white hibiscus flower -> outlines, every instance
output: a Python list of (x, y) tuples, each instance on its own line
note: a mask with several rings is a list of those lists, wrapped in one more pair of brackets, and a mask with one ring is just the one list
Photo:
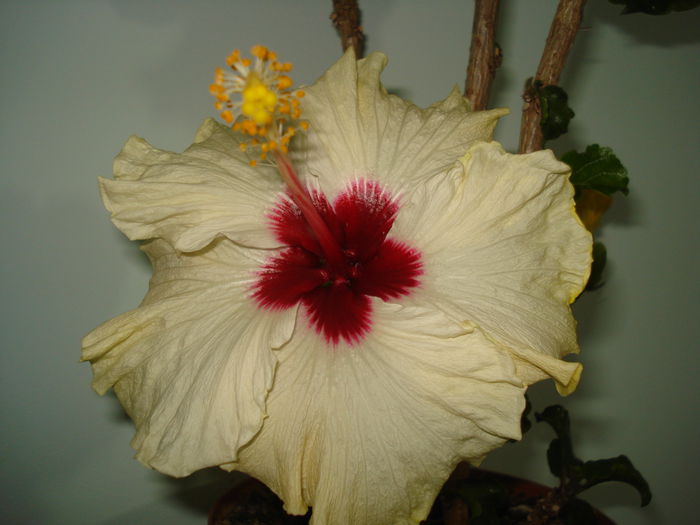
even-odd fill
[[(377, 53), (357, 62), (350, 51), (308, 90), (301, 106), (310, 126), (303, 140), (289, 142), (289, 152), (321, 226), (311, 224), (272, 165), (251, 166), (243, 148), (251, 136), (207, 120), (182, 155), (155, 149), (140, 138), (131, 138), (115, 161), (115, 180), (100, 180), (104, 201), (116, 224), (130, 239), (142, 240), (155, 272), (142, 305), (98, 327), (83, 340), (83, 358), (93, 364), (95, 389), (102, 394), (112, 387), (137, 427), (132, 444), (141, 463), (177, 477), (211, 465), (244, 471), (263, 481), (284, 500), (287, 512), (301, 514), (313, 506), (313, 524), (416, 524), (426, 516), (439, 489), (459, 460), (475, 463), (509, 439), (518, 439), (526, 386), (551, 376), (564, 394), (577, 384), (581, 365), (560, 359), (578, 350), (570, 304), (583, 288), (589, 272), (591, 239), (575, 215), (567, 167), (546, 151), (512, 156), (490, 139), (501, 110), (472, 113), (456, 89), (444, 100), (424, 110), (386, 92), (378, 79), (387, 59)], [(251, 119), (264, 126), (269, 120), (251, 111)]]

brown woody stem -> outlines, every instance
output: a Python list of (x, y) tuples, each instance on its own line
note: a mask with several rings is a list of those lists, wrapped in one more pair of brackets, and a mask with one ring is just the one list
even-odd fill
[(341, 41), (343, 51), (345, 51), (350, 47), (354, 48), (355, 54), (358, 59), (363, 56), (365, 38), (360, 24), (361, 16), (357, 0), (333, 0), (333, 11), (330, 18), (339, 34)]
[(499, 0), (476, 0), (475, 4), (469, 60), (467, 71), (467, 77), (465, 85), (465, 96), (469, 101), (474, 111), (486, 109), (495, 72), (500, 65), (500, 53), (495, 41), (495, 30), (499, 4)]
[(541, 119), (541, 110), (534, 83), (539, 83), (541, 87), (557, 84), (568, 54), (572, 46), (581, 23), (583, 8), (586, 0), (560, 0), (555, 14), (538, 68), (534, 78), (528, 81), (523, 96), (525, 102), (522, 115), (519, 152), (526, 153), (542, 149), (544, 142), (540, 123)]

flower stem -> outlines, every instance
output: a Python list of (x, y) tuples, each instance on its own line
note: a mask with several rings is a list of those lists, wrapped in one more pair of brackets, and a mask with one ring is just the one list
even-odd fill
[(364, 36), (360, 23), (361, 15), (357, 0), (333, 0), (333, 11), (330, 18), (339, 34), (341, 41), (343, 51), (346, 51), (348, 47), (353, 47), (357, 59), (362, 58), (364, 49)]
[(544, 86), (557, 84), (568, 54), (572, 46), (581, 23), (583, 8), (586, 0), (560, 0), (552, 23), (535, 77), (529, 81), (523, 96), (525, 100), (522, 115), (519, 153), (527, 153), (542, 149), (544, 142), (541, 126), (541, 110), (538, 96), (531, 88), (532, 83), (538, 81)]
[(301, 211), (307, 223), (313, 232), (329, 265), (338, 273), (343, 274), (346, 266), (345, 257), (337, 240), (316, 208), (307, 189), (301, 183), (298, 178), (289, 158), (284, 153), (276, 152), (275, 159), (278, 169), (291, 194), (292, 199)]
[(499, 0), (476, 0), (474, 9), (474, 13), (469, 61), (465, 86), (465, 96), (469, 101), (473, 111), (483, 110), (487, 108), (491, 86), (496, 70), (500, 65), (500, 56), (499, 49), (495, 41), (495, 30), (499, 4)]

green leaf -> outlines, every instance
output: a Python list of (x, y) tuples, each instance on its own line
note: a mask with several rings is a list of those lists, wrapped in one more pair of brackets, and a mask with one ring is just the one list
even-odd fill
[(643, 13), (653, 15), (662, 15), (670, 13), (672, 11), (684, 11), (700, 6), (700, 0), (610, 0), (611, 3), (626, 6), (621, 14)]
[[(554, 405), (546, 408), (542, 413), (536, 413), (536, 420), (548, 423), (554, 430), (557, 436), (550, 444), (547, 453), (547, 458), (551, 472), (561, 480), (560, 492), (568, 498), (572, 498), (584, 490), (601, 483), (611, 481), (617, 481), (630, 484), (640, 493), (642, 506), (647, 505), (651, 499), (651, 492), (648, 484), (639, 471), (635, 469), (630, 460), (624, 455), (607, 459), (583, 462), (574, 455), (570, 431), (570, 424), (568, 412), (562, 406)], [(574, 521), (563, 521), (572, 524), (587, 523), (588, 514), (584, 508), (572, 507), (570, 519)], [(571, 504), (571, 500), (564, 499), (567, 505)]]
[(649, 485), (639, 471), (635, 468), (630, 460), (624, 454), (613, 458), (585, 462), (582, 467), (583, 478), (579, 481), (583, 490), (604, 482), (613, 481), (623, 482), (631, 485), (639, 492), (641, 499), (641, 506), (646, 506), (650, 501), (652, 496)]
[(543, 412), (534, 414), (538, 422), (546, 422), (552, 427), (558, 437), (570, 440), (570, 421), (568, 411), (560, 405), (554, 405), (547, 407)]
[(585, 289), (591, 291), (601, 287), (603, 283), (602, 278), (603, 271), (605, 267), (607, 259), (607, 250), (603, 243), (599, 242), (594, 242), (592, 252), (593, 259), (590, 276)]
[(561, 160), (569, 165), (572, 169), (570, 180), (577, 190), (584, 189), (591, 189), (609, 195), (619, 191), (626, 195), (630, 192), (628, 188), (629, 180), (626, 169), (610, 148), (601, 146), (596, 143), (588, 146), (584, 152), (571, 151), (563, 155)]
[(552, 474), (560, 478), (567, 478), (571, 477), (571, 472), (583, 463), (573, 454), (573, 447), (571, 439), (569, 415), (566, 409), (559, 405), (548, 406), (542, 413), (535, 413), (536, 420), (540, 422), (544, 421), (552, 427), (558, 437), (552, 440), (547, 451), (547, 457), (550, 470)]
[(567, 132), (569, 122), (575, 115), (574, 111), (568, 106), (568, 94), (561, 88), (554, 85), (549, 85), (544, 87), (536, 87), (540, 99), (541, 117), (540, 124), (543, 134), (544, 140), (551, 140), (556, 138)]

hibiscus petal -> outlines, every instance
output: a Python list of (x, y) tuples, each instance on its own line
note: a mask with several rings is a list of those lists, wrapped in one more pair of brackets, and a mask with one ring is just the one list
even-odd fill
[(360, 341), (370, 330), (372, 323), (372, 304), (370, 298), (353, 290), (344, 283), (339, 284), (329, 283), (329, 285), (317, 288), (305, 296), (303, 301), (309, 322), (325, 340), (330, 345), (335, 345), (341, 341), (352, 344)]
[(357, 62), (351, 49), (312, 86), (308, 88), (304, 103), (304, 115), (311, 123), (307, 141), (308, 153), (306, 173), (318, 177), (327, 195), (336, 195), (352, 177), (366, 177), (380, 181), (393, 190), (412, 187), (425, 177), (445, 170), (476, 141), (490, 140), (497, 119), (509, 112), (505, 108), (473, 113), (456, 88), (446, 99), (423, 110), (409, 102), (387, 93), (380, 80), (380, 75), (387, 62), (385, 55), (374, 53)]
[(356, 260), (365, 261), (376, 254), (391, 228), (399, 208), (393, 197), (375, 182), (361, 179), (354, 182), (335, 198), (334, 207), (337, 217), (343, 228), (343, 244)]
[(410, 238), (423, 255), (426, 285), (421, 288), (421, 299), (429, 301), (449, 314), (455, 320), (472, 322), (484, 329), (488, 336), (511, 350), (516, 358), (520, 376), (528, 383), (550, 376), (555, 377), (561, 392), (568, 392), (574, 388), (580, 374), (580, 365), (559, 360), (564, 355), (578, 351), (574, 321), (569, 305), (581, 291), (587, 280), (591, 261), (591, 238), (576, 216), (573, 204), (573, 189), (568, 181), (569, 167), (556, 160), (549, 150), (525, 155), (509, 155), (496, 143), (483, 143), (473, 147), (456, 168), (429, 180), (421, 191), (411, 195), (411, 203), (403, 208), (392, 232), (400, 238)]
[(131, 137), (114, 161), (115, 180), (100, 178), (100, 188), (105, 205), (112, 214), (112, 222), (132, 240), (139, 239), (163, 238), (180, 251), (195, 251), (204, 247), (217, 237), (225, 236), (238, 243), (252, 247), (267, 248), (280, 246), (267, 225), (266, 213), (278, 197), (283, 188), (281, 179), (273, 168), (249, 166), (247, 158), (239, 147), (240, 136), (211, 120), (207, 120), (197, 134), (198, 141), (181, 155), (156, 149), (139, 137)]
[(422, 272), (422, 266), (420, 254), (415, 250), (392, 239), (388, 239), (382, 245), (376, 257), (362, 266), (362, 272), (358, 280), (358, 291), (386, 300), (410, 294), (413, 288), (420, 284), (419, 277)]
[(285, 249), (277, 256), (266, 262), (263, 268), (258, 272), (258, 279), (255, 284), (253, 296), (261, 307), (273, 310), (279, 310), (291, 307), (299, 302), (302, 295), (324, 284), (328, 279), (323, 270), (317, 267), (317, 257), (307, 251), (297, 247)]
[(376, 324), (360, 346), (328, 349), (313, 331), (299, 327), (294, 339), (279, 354), (280, 362), (268, 404), (269, 418), (256, 438), (240, 452), (240, 461), (227, 467), (243, 469), (262, 480), (283, 498), (287, 512), (300, 514), (313, 505), (312, 523), (358, 525), (416, 524), (427, 515), (435, 496), (455, 465), (463, 458), (477, 464), (485, 454), (508, 439), (520, 437), (520, 415), (524, 407), (523, 389), (509, 354), (492, 344), (478, 329), (457, 326), (439, 312), (374, 301)]
[(94, 375), (93, 386), (102, 395), (112, 386), (136, 426), (136, 434), (132, 442), (140, 461), (162, 472), (176, 476), (184, 476), (198, 469), (235, 460), (239, 449), (257, 433), (265, 416), (265, 399), (272, 385), (276, 359), (272, 350), (284, 344), (291, 336), (294, 325), (295, 308), (279, 314), (261, 310), (247, 297), (254, 271), (263, 261), (258, 254), (223, 239), (204, 250), (191, 254), (179, 254), (163, 240), (155, 240), (143, 246), (155, 268), (149, 291), (140, 307), (103, 324), (83, 339), (83, 360), (91, 360)]
[[(298, 206), (294, 202), (291, 197), (287, 196), (279, 201), (274, 209), (269, 213), (270, 225), (277, 239), (286, 246), (300, 246), (309, 251), (321, 256), (323, 253), (314, 232)], [(340, 226), (333, 209), (323, 193), (311, 190), (310, 194), (311, 200), (319, 214), (336, 239), (340, 237)]]

